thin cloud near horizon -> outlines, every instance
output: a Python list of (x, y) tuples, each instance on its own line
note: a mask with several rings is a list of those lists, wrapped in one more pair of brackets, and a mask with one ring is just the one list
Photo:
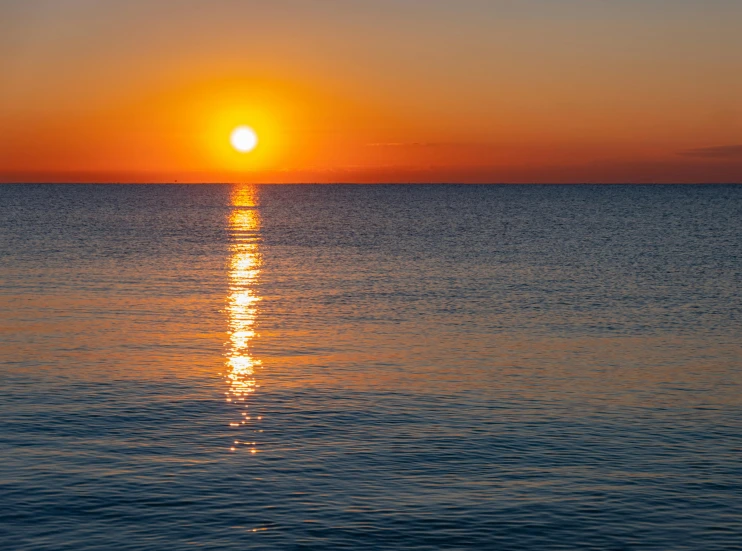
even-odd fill
[(726, 145), (724, 146), (717, 146), (691, 149), (680, 152), (679, 155), (686, 157), (692, 157), (708, 159), (719, 159), (742, 160), (742, 145)]

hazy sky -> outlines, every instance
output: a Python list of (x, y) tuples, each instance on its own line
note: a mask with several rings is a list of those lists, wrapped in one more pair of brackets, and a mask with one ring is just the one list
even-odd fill
[[(488, 181), (493, 182), (742, 181), (742, 0), (0, 0), (0, 181)], [(260, 138), (259, 148), (248, 154), (238, 154), (229, 145), (229, 132), (240, 123), (254, 127)]]

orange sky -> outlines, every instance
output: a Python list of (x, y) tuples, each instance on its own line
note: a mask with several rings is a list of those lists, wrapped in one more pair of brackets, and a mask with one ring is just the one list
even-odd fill
[[(269, 2), (225, 0), (5, 0), (0, 5), (0, 181), (226, 182), (742, 182), (742, 3), (737, 0), (603, 0), (273, 0)], [(229, 132), (241, 123), (255, 128), (260, 138), (259, 148), (248, 154), (236, 153), (229, 145)]]

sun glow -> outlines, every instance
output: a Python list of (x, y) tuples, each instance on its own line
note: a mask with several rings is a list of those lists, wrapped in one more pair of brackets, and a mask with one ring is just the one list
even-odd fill
[(230, 137), (230, 141), (234, 149), (242, 153), (247, 153), (253, 150), (258, 145), (258, 139), (257, 135), (253, 129), (247, 126), (239, 126), (233, 130)]

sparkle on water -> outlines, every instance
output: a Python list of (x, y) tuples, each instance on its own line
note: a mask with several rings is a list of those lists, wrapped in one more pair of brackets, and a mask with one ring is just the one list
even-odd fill
[[(232, 194), (232, 211), (229, 216), (230, 244), (229, 290), (227, 309), (229, 328), (229, 340), (227, 344), (227, 378), (228, 382), (227, 401), (245, 409), (239, 422), (230, 422), (231, 428), (246, 425), (252, 420), (245, 410), (249, 407), (245, 400), (257, 389), (256, 372), (261, 363), (252, 353), (251, 348), (254, 337), (259, 298), (256, 292), (256, 286), (260, 272), (261, 259), (259, 251), (260, 231), (260, 217), (257, 210), (255, 186), (236, 187)], [(235, 446), (239, 445), (240, 441), (234, 441)], [(255, 448), (251, 448), (252, 453), (256, 452)], [(234, 445), (230, 450), (235, 451)], [(251, 446), (255, 444), (243, 443)]]

